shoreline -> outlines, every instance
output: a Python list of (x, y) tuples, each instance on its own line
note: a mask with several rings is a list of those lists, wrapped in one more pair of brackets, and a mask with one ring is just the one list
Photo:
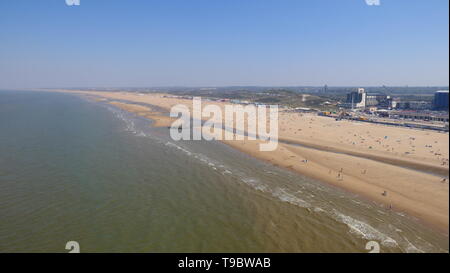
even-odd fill
[[(353, 175), (344, 174), (345, 182), (342, 182), (335, 176), (340, 172), (335, 169), (327, 176), (326, 169), (330, 170), (330, 168), (326, 168), (322, 166), (317, 166), (318, 164), (308, 159), (309, 163), (315, 163), (314, 170), (309, 166), (304, 168), (287, 163), (281, 163), (281, 159), (271, 156), (263, 156), (254, 151), (257, 147), (249, 148), (250, 144), (245, 142), (241, 144), (230, 142), (223, 142), (231, 147), (240, 151), (248, 155), (276, 166), (316, 180), (329, 186), (333, 186), (350, 193), (357, 194), (359, 198), (374, 202), (382, 208), (388, 210), (392, 209), (394, 211), (403, 212), (415, 218), (422, 224), (448, 237), (448, 218), (441, 218), (443, 214), (429, 213), (429, 208), (418, 208), (412, 209), (408, 206), (411, 202), (408, 198), (404, 198), (401, 193), (389, 192), (390, 198), (383, 197), (382, 192), (384, 188), (376, 185), (361, 185)], [(321, 168), (323, 172), (316, 170)], [(295, 153), (294, 154), (299, 155), (302, 153)], [(373, 195), (369, 192), (375, 192)], [(395, 203), (391, 208), (389, 206)]]
[[(448, 175), (448, 168), (437, 166), (436, 162), (423, 163), (415, 159), (407, 159), (391, 156), (379, 156), (376, 151), (366, 153), (322, 142), (314, 143), (303, 140), (294, 139), (282, 135), (277, 149), (271, 153), (259, 152), (258, 141), (238, 140), (222, 142), (246, 154), (274, 165), (320, 181), (358, 195), (363, 198), (375, 202), (386, 209), (404, 212), (416, 218), (423, 224), (447, 236), (449, 235), (448, 226), (449, 219), (448, 208), (448, 183), (439, 183), (439, 175)], [(146, 107), (132, 103), (145, 103), (169, 110), (171, 105), (181, 103), (180, 99), (161, 99), (161, 94), (141, 95), (124, 92), (108, 92), (61, 90), (60, 92), (76, 93), (111, 100), (115, 106), (144, 117), (154, 120), (153, 126), (160, 127), (169, 127), (174, 119), (159, 111), (152, 111), (151, 107)], [(340, 173), (339, 166), (345, 166), (345, 170)], [(361, 169), (367, 170), (367, 173), (361, 173)], [(301, 162), (307, 158), (307, 164)], [(285, 128), (280, 123), (280, 128)], [(337, 175), (343, 176), (337, 179)], [(382, 195), (385, 191), (388, 195)], [(129, 103), (117, 101), (128, 101)]]

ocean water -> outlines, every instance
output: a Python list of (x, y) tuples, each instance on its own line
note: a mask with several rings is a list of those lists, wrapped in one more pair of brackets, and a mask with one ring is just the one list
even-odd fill
[(381, 252), (449, 252), (448, 238), (429, 229), (408, 216), (384, 209), (378, 205), (341, 190), (259, 161), (217, 142), (194, 141), (176, 142), (169, 138), (167, 128), (150, 128), (151, 121), (123, 111), (103, 102), (95, 102), (83, 97), (69, 94), (19, 91), (0, 91), (0, 252), (65, 252), (66, 241), (78, 241), (82, 252), (368, 252), (365, 247), (369, 241), (379, 242)]

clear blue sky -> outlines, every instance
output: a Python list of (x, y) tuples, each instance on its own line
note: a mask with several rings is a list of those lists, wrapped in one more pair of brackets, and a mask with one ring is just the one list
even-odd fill
[(122, 0), (81, 0), (81, 5), (68, 7), (63, 0), (0, 0), (0, 88), (56, 87), (191, 86), (255, 85), (325, 85), (341, 86), (418, 85), (422, 86), (449, 85), (449, 0), (381, 0), (381, 6), (368, 6), (364, 0)]

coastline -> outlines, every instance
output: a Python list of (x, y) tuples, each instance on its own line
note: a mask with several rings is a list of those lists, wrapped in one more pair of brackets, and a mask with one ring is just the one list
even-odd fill
[[(320, 139), (313, 143), (308, 139), (302, 139), (291, 137), (299, 131), (292, 130), (292, 117), (288, 115), (281, 117), (280, 128), (280, 142), (276, 151), (272, 152), (259, 152), (258, 141), (239, 140), (229, 141), (221, 141), (232, 147), (251, 156), (275, 165), (338, 187), (380, 204), (383, 208), (404, 212), (416, 218), (421, 222), (448, 236), (449, 210), (448, 206), (449, 196), (449, 188), (448, 183), (442, 183), (439, 175), (448, 174), (448, 168), (442, 167), (435, 158), (423, 153), (411, 158), (389, 154), (384, 155), (381, 151), (363, 151), (360, 147), (351, 150), (348, 146), (327, 142)], [(150, 108), (132, 103), (142, 103), (155, 105), (168, 111), (175, 104), (183, 103), (188, 105), (191, 101), (169, 98), (162, 98), (162, 94), (139, 95), (135, 93), (59, 90), (57, 91), (83, 94), (101, 99), (112, 100), (112, 104), (125, 110), (145, 117), (154, 120), (153, 126), (167, 127), (174, 121), (165, 113), (154, 111)], [(435, 137), (446, 137), (447, 141), (439, 151), (448, 159), (448, 154), (443, 153), (446, 146), (448, 151), (448, 134), (425, 132)], [(408, 136), (413, 139), (418, 130), (409, 131)], [(311, 135), (322, 133), (323, 129), (318, 131), (310, 130)], [(350, 129), (345, 127), (353, 124), (341, 124), (344, 132)], [(399, 134), (404, 133), (401, 128), (391, 128), (387, 131), (400, 130)], [(310, 126), (317, 117), (304, 116), (311, 120)], [(394, 149), (404, 149), (403, 145), (397, 145)], [(131, 103), (118, 102), (114, 100), (127, 101)], [(346, 167), (341, 173), (342, 166)], [(309, 163), (304, 163), (304, 158)], [(386, 191), (388, 195), (382, 195)]]

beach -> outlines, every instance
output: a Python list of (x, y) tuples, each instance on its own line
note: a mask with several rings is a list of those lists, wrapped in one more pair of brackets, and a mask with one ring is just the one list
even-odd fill
[[(175, 102), (167, 99), (167, 95), (119, 93), (103, 96), (92, 93), (17, 91), (0, 91), (0, 140), (2, 152), (0, 158), (0, 213), (4, 220), (0, 235), (1, 252), (65, 252), (65, 242), (75, 240), (80, 243), (83, 252), (241, 252), (320, 252), (367, 252), (366, 244), (372, 240), (379, 244), (382, 253), (448, 252), (448, 236), (434, 225), (394, 206), (390, 207), (364, 194), (371, 191), (381, 192), (385, 187), (398, 187), (399, 192), (411, 184), (407, 180), (377, 185), (383, 180), (388, 181), (390, 175), (406, 177), (408, 168), (391, 169), (376, 180), (373, 163), (388, 164), (373, 160), (325, 150), (319, 143), (313, 148), (281, 140), (275, 152), (259, 152), (259, 141), (208, 141), (174, 140), (168, 129), (174, 120), (167, 115), (167, 108)], [(365, 173), (345, 168), (339, 175), (341, 165), (367, 169)], [(392, 191), (386, 195), (381, 198), (392, 198)], [(176, 100), (188, 105), (190, 100)], [(424, 180), (424, 172), (418, 172)]]
[[(291, 170), (302, 175), (316, 179), (358, 195), (362, 198), (376, 202), (383, 208), (407, 213), (426, 225), (444, 234), (448, 234), (449, 212), (448, 155), (449, 142), (447, 133), (388, 126), (350, 121), (337, 121), (331, 118), (308, 114), (285, 112), (279, 112), (279, 135), (280, 143), (274, 152), (259, 152), (259, 140), (236, 140), (223, 142), (247, 154), (277, 166)], [(57, 90), (61, 92), (68, 92), (82, 94), (95, 98), (107, 99), (116, 106), (139, 115), (155, 120), (154, 126), (169, 127), (173, 120), (167, 115), (171, 107), (178, 104), (183, 104), (192, 109), (192, 100), (176, 98), (163, 94), (142, 94), (127, 92), (109, 92), (74, 90)], [(167, 111), (154, 111), (149, 107), (141, 104), (154, 105)], [(224, 108), (225, 102), (205, 102), (204, 104), (214, 104)]]

